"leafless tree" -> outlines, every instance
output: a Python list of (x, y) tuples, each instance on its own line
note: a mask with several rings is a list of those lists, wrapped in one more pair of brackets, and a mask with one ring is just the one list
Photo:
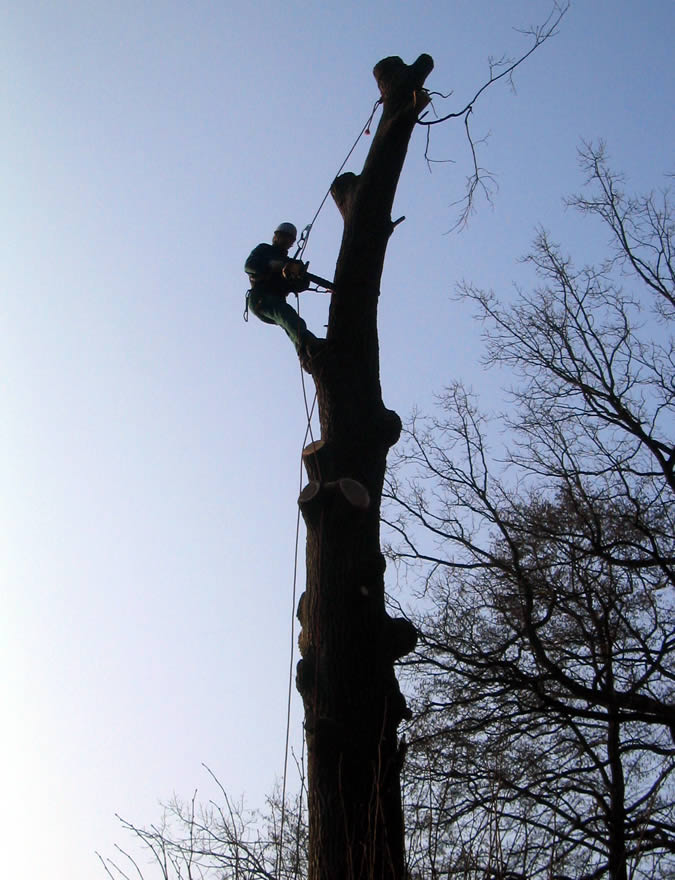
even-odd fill
[[(443, 876), (465, 876), (468, 853), (479, 877), (631, 878), (665, 876), (675, 869), (675, 750), (675, 629), (673, 590), (675, 582), (674, 436), (675, 350), (670, 326), (675, 298), (672, 216), (667, 192), (632, 198), (623, 192), (623, 180), (609, 169), (603, 146), (584, 145), (579, 156), (587, 178), (587, 191), (569, 201), (581, 213), (600, 220), (611, 235), (611, 253), (601, 265), (578, 268), (542, 230), (528, 259), (542, 282), (533, 293), (521, 293), (513, 306), (502, 305), (496, 296), (465, 284), (461, 296), (475, 305), (486, 324), (486, 363), (510, 367), (516, 378), (509, 412), (500, 418), (501, 436), (460, 384), (446, 389), (435, 417), (413, 419), (387, 485), (388, 521), (395, 537), (389, 553), (419, 577), (427, 608), (415, 621), (424, 636), (410, 668), (417, 686), (417, 718), (410, 729), (412, 752), (408, 798), (439, 838)], [(506, 436), (504, 455), (489, 451)]]
[(217, 778), (208, 770), (218, 789), (218, 797), (205, 803), (200, 802), (197, 790), (188, 801), (175, 797), (164, 805), (162, 819), (158, 824), (140, 826), (120, 817), (120, 824), (130, 842), (118, 847), (115, 856), (98, 857), (111, 880), (128, 880), (132, 877), (158, 877), (164, 880), (298, 880), (307, 876), (307, 837), (306, 792), (301, 788), (296, 796), (287, 798), (283, 805), (279, 789), (274, 791), (263, 810), (249, 810), (242, 800), (233, 801)]

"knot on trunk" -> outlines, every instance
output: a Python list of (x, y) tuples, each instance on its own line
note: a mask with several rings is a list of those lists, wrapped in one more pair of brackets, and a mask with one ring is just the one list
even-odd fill
[(394, 676), (392, 690), (388, 699), (388, 712), (394, 730), (402, 720), (411, 720), (413, 714), (408, 706), (405, 698), (400, 689), (398, 682)]
[(316, 660), (315, 655), (311, 648), (306, 648), (304, 655), (298, 662), (296, 666), (296, 688), (303, 698), (313, 693), (316, 685)]
[(400, 416), (394, 411), (384, 408), (379, 418), (379, 429), (382, 439), (389, 448), (395, 445), (399, 440), (402, 429), (402, 424)]
[(417, 628), (407, 618), (388, 618), (385, 633), (388, 654), (394, 661), (410, 653), (415, 649), (418, 638)]
[(302, 625), (305, 621), (305, 612), (306, 594), (304, 591), (299, 598), (296, 614), (297, 618)]

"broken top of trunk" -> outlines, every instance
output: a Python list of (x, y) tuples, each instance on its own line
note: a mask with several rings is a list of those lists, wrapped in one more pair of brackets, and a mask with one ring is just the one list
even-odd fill
[(370, 362), (377, 351), (376, 322), (377, 303), (386, 247), (394, 227), (391, 213), (398, 180), (403, 166), (409, 142), (419, 116), (431, 99), (423, 83), (433, 68), (432, 57), (424, 53), (410, 66), (397, 56), (386, 57), (375, 65), (373, 72), (381, 94), (382, 113), (361, 173), (346, 172), (335, 179), (330, 191), (344, 220), (344, 233), (335, 273), (335, 284), (341, 295), (331, 298), (327, 338), (351, 348), (361, 347), (361, 378), (368, 382), (362, 368), (368, 364), (370, 378), (376, 378), (377, 370)]
[(423, 87), (426, 78), (434, 68), (433, 60), (429, 54), (421, 54), (413, 64), (407, 66), (399, 56), (391, 56), (383, 59), (375, 65), (373, 72), (385, 106), (392, 111), (409, 108), (413, 110), (416, 115), (429, 103), (429, 95)]
[[(386, 131), (393, 120), (406, 120), (405, 146), (421, 111), (430, 103), (430, 97), (424, 86), (425, 79), (433, 69), (433, 60), (429, 54), (422, 54), (413, 64), (407, 65), (399, 56), (391, 56), (383, 59), (374, 66), (373, 73), (380, 91), (383, 108), (383, 118), (374, 139), (371, 154), (377, 155), (379, 143), (383, 140), (382, 121)], [(361, 176), (346, 172), (335, 179), (331, 188), (331, 193), (339, 209), (345, 220), (352, 207), (352, 197), (363, 175), (372, 163), (367, 159)], [(391, 220), (389, 230), (391, 233)]]

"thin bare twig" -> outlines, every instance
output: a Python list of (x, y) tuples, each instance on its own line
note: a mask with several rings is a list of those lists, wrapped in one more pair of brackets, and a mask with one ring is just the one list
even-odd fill
[[(494, 175), (486, 169), (479, 166), (476, 149), (477, 142), (471, 132), (469, 121), (476, 102), (487, 89), (502, 79), (506, 79), (513, 86), (513, 72), (544, 43), (556, 34), (558, 26), (569, 8), (569, 2), (562, 3), (555, 0), (549, 16), (542, 25), (516, 30), (521, 33), (531, 37), (533, 41), (530, 49), (515, 60), (502, 57), (497, 61), (489, 58), (489, 77), (462, 108), (439, 117), (432, 101), (431, 108), (437, 118), (426, 121), (427, 110), (417, 120), (418, 124), (427, 127), (424, 157), (430, 173), (434, 164), (445, 164), (455, 162), (451, 159), (435, 159), (430, 157), (430, 137), (431, 127), (455, 118), (462, 118), (472, 160), (472, 171), (467, 178), (466, 195), (451, 206), (463, 205), (460, 215), (448, 233), (464, 226), (473, 212), (475, 194), (481, 189), (488, 203), (492, 204), (492, 191), (496, 186)], [(438, 92), (427, 93), (444, 99), (454, 93), (449, 92), (447, 96)]]

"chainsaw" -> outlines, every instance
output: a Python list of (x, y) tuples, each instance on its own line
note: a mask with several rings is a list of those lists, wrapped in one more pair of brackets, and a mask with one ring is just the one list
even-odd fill
[(308, 289), (310, 284), (313, 283), (330, 291), (334, 291), (335, 287), (333, 282), (307, 271), (308, 263), (304, 263), (300, 260), (293, 260), (287, 262), (283, 267), (282, 274), (285, 279), (292, 284), (293, 291), (297, 293)]

